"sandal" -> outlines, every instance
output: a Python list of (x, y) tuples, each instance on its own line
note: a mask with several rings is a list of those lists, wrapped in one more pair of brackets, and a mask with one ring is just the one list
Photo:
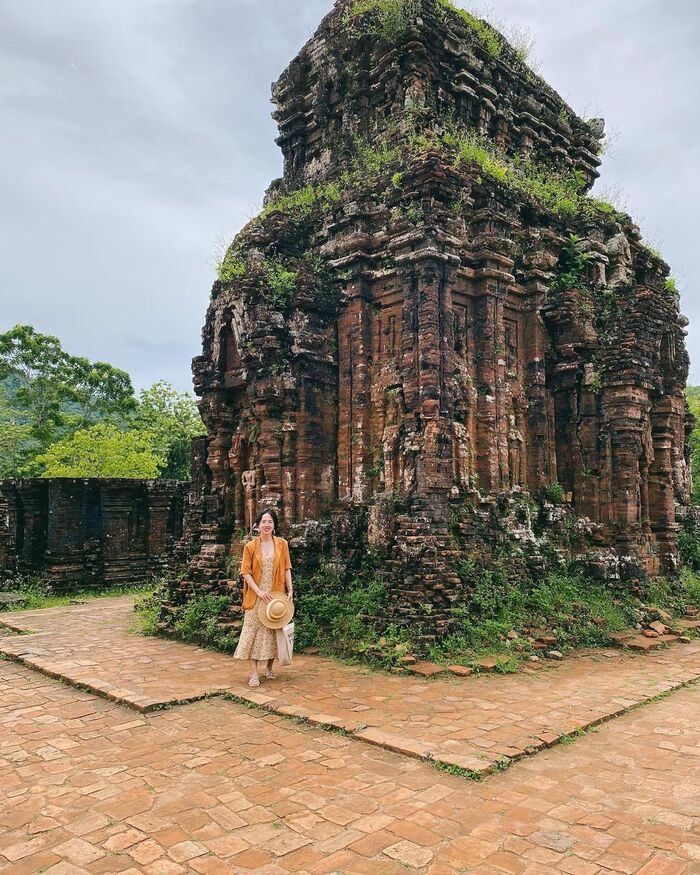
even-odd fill
[(252, 688), (256, 688), (260, 686), (260, 681), (258, 677), (254, 676), (255, 677), (251, 677), (248, 683), (248, 686)]
[(273, 671), (268, 669), (265, 674), (266, 679), (271, 680), (273, 680), (277, 678), (277, 676)]

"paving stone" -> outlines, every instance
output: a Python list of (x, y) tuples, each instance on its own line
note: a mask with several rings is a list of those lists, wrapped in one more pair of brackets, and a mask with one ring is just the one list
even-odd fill
[[(124, 707), (49, 679), (9, 661), (0, 661), (0, 723), (3, 735), (0, 787), (14, 796), (0, 802), (0, 866), (19, 873), (62, 865), (60, 872), (139, 872), (145, 875), (217, 875), (224, 872), (331, 872), (392, 875), (408, 868), (424, 873), (457, 875), (465, 867), (476, 873), (600, 875), (607, 871), (692, 875), (696, 860), (694, 799), (700, 797), (700, 686), (691, 686), (658, 703), (624, 714), (627, 705), (678, 685), (699, 662), (697, 642), (642, 658), (620, 652), (569, 659), (554, 672), (533, 676), (465, 678), (462, 682), (430, 682), (333, 668), (335, 688), (314, 671), (290, 683), (315, 714), (367, 705), (363, 715), (387, 714), (381, 728), (368, 728), (373, 743), (332, 734), (218, 698), (136, 718)], [(439, 732), (444, 740), (441, 758), (470, 771), (485, 770), (504, 752), (516, 757), (529, 745), (541, 753), (479, 783), (437, 770), (425, 759), (440, 747)], [(559, 737), (612, 712), (625, 715), (567, 746), (556, 745)], [(96, 639), (72, 650), (72, 665), (101, 660)], [(195, 666), (200, 653), (206, 664), (213, 654), (186, 647), (177, 655), (181, 665)], [(162, 658), (152, 649), (140, 670), (155, 677)], [(392, 750), (407, 743), (423, 745), (409, 758)], [(48, 826), (59, 823), (29, 840), (31, 825)], [(61, 752), (60, 760), (44, 759), (50, 749)], [(94, 862), (76, 864), (82, 852)], [(56, 852), (70, 846), (73, 859)], [(111, 645), (123, 648), (112, 629)]]
[(495, 657), (485, 657), (474, 662), (475, 666), (479, 671), (489, 673), (496, 671), (499, 665), (505, 661), (504, 659)]
[[(41, 664), (45, 671), (60, 671), (72, 682), (112, 693), (119, 689), (137, 707), (155, 707), (159, 702), (191, 701), (222, 690), (286, 716), (296, 716), (339, 728), (365, 740), (416, 757), (472, 759), (491, 749), (511, 757), (514, 750), (537, 750), (532, 744), (523, 745), (519, 739), (540, 734), (540, 713), (555, 715), (547, 728), (560, 737), (571, 731), (559, 715), (577, 716), (576, 726), (586, 727), (595, 720), (617, 716), (619, 698), (632, 705), (700, 676), (700, 641), (685, 645), (683, 657), (661, 652), (645, 664), (607, 651), (605, 672), (601, 674), (598, 654), (566, 660), (557, 670), (555, 682), (546, 671), (537, 679), (526, 668), (520, 675), (464, 678), (456, 702), (454, 683), (437, 677), (420, 688), (421, 710), (426, 718), (417, 721), (411, 695), (406, 695), (407, 678), (374, 674), (313, 656), (302, 656), (272, 685), (257, 692), (247, 689), (245, 668), (228, 657), (168, 640), (139, 638), (126, 632), (131, 621), (131, 599), (112, 599), (75, 607), (13, 615), (13, 622), (20, 630), (37, 628), (38, 634), (21, 636), (27, 661)], [(0, 640), (0, 649), (14, 654), (19, 638)], [(484, 707), (488, 706), (492, 727), (482, 729)], [(109, 817), (128, 815), (129, 811), (106, 810)], [(128, 732), (133, 718), (126, 717), (120, 731)], [(545, 662), (531, 664), (541, 672)], [(491, 732), (505, 733), (492, 740)]]
[(448, 665), (448, 671), (454, 675), (460, 677), (467, 677), (473, 674), (473, 670), (471, 667), (459, 665)]
[(675, 861), (668, 858), (657, 855), (640, 869), (637, 870), (637, 875), (684, 875), (688, 870), (687, 864), (681, 861)]
[(428, 865), (432, 860), (434, 855), (433, 852), (409, 841), (402, 841), (384, 849), (383, 853), (387, 856), (398, 861), (402, 864), (412, 868), (419, 869)]
[(405, 666), (405, 670), (411, 673), (419, 675), (428, 678), (437, 676), (438, 675), (443, 674), (448, 670), (443, 666), (435, 663), (424, 661), (419, 661), (412, 664), (408, 664)]

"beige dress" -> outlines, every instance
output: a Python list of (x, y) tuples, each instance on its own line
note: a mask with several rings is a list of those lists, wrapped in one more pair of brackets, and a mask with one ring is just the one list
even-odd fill
[[(278, 658), (276, 631), (265, 626), (261, 623), (258, 613), (258, 605), (257, 600), (255, 606), (251, 609), (244, 612), (244, 621), (239, 641), (234, 655), (235, 659), (247, 660), (251, 659), (260, 661)], [(259, 587), (263, 591), (272, 592), (272, 577), (274, 557), (262, 557), (262, 575)]]

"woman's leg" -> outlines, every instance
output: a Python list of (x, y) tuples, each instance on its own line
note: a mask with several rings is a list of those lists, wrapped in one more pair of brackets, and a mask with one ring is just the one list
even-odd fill
[(249, 667), (250, 679), (249, 683), (254, 680), (258, 680), (258, 669), (256, 660), (252, 659), (249, 659)]

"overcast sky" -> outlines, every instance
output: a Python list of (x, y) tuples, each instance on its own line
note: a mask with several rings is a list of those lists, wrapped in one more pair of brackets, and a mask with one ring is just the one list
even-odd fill
[[(269, 100), (270, 86), (333, 5), (332, 0), (0, 0), (0, 271), (0, 331), (20, 322), (60, 337), (69, 352), (110, 362), (130, 372), (139, 389), (163, 377), (182, 390), (190, 390), (190, 358), (200, 352), (200, 332), (213, 279), (218, 237), (230, 239), (259, 208), (265, 187), (282, 172)], [(700, 3), (696, 0), (498, 0), (497, 16), (515, 26), (528, 27), (537, 40), (533, 54), (541, 73), (582, 115), (603, 117), (618, 136), (605, 158), (598, 190), (620, 189), (649, 241), (663, 250), (683, 291), (682, 308), (690, 318), (691, 379), (700, 384), (700, 337), (698, 208), (700, 191)], [(476, 0), (469, 7), (479, 14), (488, 4)]]

